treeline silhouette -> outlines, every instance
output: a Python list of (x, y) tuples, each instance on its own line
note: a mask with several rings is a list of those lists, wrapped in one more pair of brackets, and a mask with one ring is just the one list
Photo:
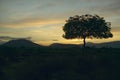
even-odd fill
[(93, 48), (87, 47), (83, 52), (83, 48), (78, 47), (74, 48), (61, 48), (43, 47), (18, 47), (14, 47), (0, 46), (0, 80), (119, 80), (120, 64), (120, 49), (118, 48)]

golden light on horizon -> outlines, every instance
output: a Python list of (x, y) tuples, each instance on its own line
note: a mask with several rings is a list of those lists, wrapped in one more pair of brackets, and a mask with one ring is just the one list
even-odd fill
[(33, 21), (35, 20), (31, 21), (24, 21), (18, 22), (4, 23), (0, 23), (0, 26), (8, 27), (15, 28), (21, 28), (28, 27), (29, 28), (31, 26), (38, 26), (38, 27), (46, 25), (60, 24), (64, 23), (64, 20), (48, 20), (44, 21), (38, 20)]

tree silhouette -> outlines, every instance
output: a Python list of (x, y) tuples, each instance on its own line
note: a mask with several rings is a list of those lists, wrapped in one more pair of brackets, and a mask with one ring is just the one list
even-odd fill
[(93, 15), (87, 14), (85, 15), (80, 15), (82, 16), (77, 15), (72, 17), (69, 17), (68, 21), (67, 19), (65, 25), (63, 27), (63, 32), (64, 30), (65, 34), (63, 34), (63, 37), (66, 39), (74, 39), (76, 38), (81, 39), (79, 38), (83, 39), (84, 44), (83, 45), (84, 48), (86, 44), (86, 38), (98, 38), (96, 39), (100, 38), (100, 39), (104, 38), (108, 38), (113, 37), (112, 33), (110, 32), (111, 28), (111, 24), (110, 22), (106, 22), (103, 17), (97, 16), (99, 15)]

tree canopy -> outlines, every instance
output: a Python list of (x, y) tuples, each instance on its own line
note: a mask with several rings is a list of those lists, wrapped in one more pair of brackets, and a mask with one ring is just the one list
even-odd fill
[(110, 22), (106, 22), (103, 17), (97, 16), (99, 15), (92, 15), (88, 14), (84, 15), (80, 15), (82, 16), (76, 15), (72, 17), (69, 17), (68, 21), (67, 19), (65, 25), (63, 27), (63, 32), (64, 30), (65, 34), (63, 34), (63, 37), (67, 39), (73, 39), (77, 38), (80, 39), (78, 38), (84, 39), (84, 47), (85, 45), (85, 39), (88, 38), (98, 38), (96, 39), (100, 38), (100, 39), (104, 38), (108, 38), (113, 37), (112, 33), (110, 32), (111, 28), (111, 24)]

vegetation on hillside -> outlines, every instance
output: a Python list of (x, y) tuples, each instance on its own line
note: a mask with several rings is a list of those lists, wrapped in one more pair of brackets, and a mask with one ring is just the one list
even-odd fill
[(10, 47), (1, 46), (0, 49), (0, 80), (119, 80), (120, 64), (120, 50), (116, 48), (89, 48), (89, 47), (84, 50), (82, 49), (84, 48), (52, 48), (48, 47), (28, 48), (20, 47), (22, 48)]

